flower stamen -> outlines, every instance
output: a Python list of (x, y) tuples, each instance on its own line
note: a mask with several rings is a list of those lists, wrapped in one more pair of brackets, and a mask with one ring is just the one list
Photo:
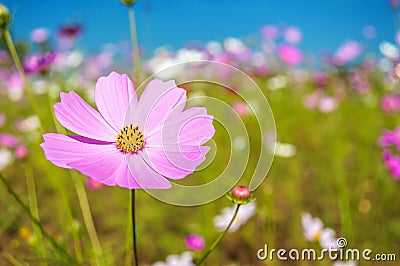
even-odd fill
[(125, 126), (121, 129), (119, 134), (115, 137), (117, 137), (116, 145), (117, 144), (118, 149), (127, 153), (134, 153), (140, 150), (143, 146), (145, 142), (145, 140), (142, 131), (137, 127), (139, 126), (128, 125), (130, 126)]

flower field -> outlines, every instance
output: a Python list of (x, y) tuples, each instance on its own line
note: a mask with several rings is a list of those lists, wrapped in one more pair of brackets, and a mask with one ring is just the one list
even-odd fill
[[(0, 265), (339, 265), (397, 265), (400, 255), (400, 202), (397, 198), (400, 190), (400, 42), (385, 41), (380, 44), (378, 53), (367, 52), (362, 41), (346, 40), (334, 51), (313, 59), (299, 45), (305, 36), (299, 27), (268, 24), (254, 30), (251, 38), (234, 37), (172, 49), (161, 47), (145, 55), (136, 36), (132, 1), (120, 1), (125, 3), (130, 22), (125, 29), (132, 34), (131, 44), (111, 43), (99, 48), (99, 53), (86, 53), (77, 42), (86, 33), (79, 23), (63, 24), (55, 33), (46, 28), (34, 28), (24, 42), (13, 38), (12, 25), (17, 23), (3, 4), (0, 9), (0, 171)], [(374, 28), (364, 28), (364, 41), (374, 38)], [(314, 249), (317, 257), (301, 258), (303, 249)], [(342, 255), (358, 249), (359, 257)], [(398, 1), (388, 1), (397, 13)]]

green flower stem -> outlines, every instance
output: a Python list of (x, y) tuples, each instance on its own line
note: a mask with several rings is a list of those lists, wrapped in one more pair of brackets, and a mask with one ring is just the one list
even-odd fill
[(136, 234), (135, 209), (135, 191), (133, 188), (131, 191), (131, 205), (132, 213), (131, 211), (132, 225), (132, 232), (133, 246), (134, 258), (135, 262), (135, 266), (137, 266), (139, 265), (138, 261), (137, 248)]
[(128, 216), (129, 214), (128, 220), (131, 223), (128, 223), (126, 237), (127, 235), (126, 242), (126, 247), (125, 245), (126, 251), (125, 250), (126, 257), (125, 262), (125, 266), (129, 266), (132, 265), (132, 255), (136, 266), (138, 266), (137, 244), (136, 237), (136, 228), (135, 207), (135, 191), (136, 190), (132, 189), (130, 195)]
[(2, 249), (1, 254), (5, 260), (6, 259), (10, 264), (10, 265), (17, 266), (25, 266), (25, 265), (21, 263), (9, 253), (7, 251), (3, 250)]
[[(32, 88), (23, 69), (21, 62), (19, 58), (12, 39), (8, 28), (4, 28), (2, 32), (10, 52), (12, 58), (17, 69), (23, 80), (25, 88), (26, 89), (29, 100), (34, 112), (38, 117), (41, 121), (41, 117), (38, 105), (34, 96)], [(44, 132), (43, 126), (41, 122), (40, 124), (40, 128), (41, 132)]]
[(23, 210), (29, 217), (35, 225), (36, 226), (40, 229), (42, 235), (49, 241), (53, 248), (59, 252), (61, 254), (71, 263), (76, 264), (76, 262), (65, 250), (65, 249), (60, 246), (50, 235), (43, 227), (40, 222), (32, 213), (28, 206), (24, 203), (1, 173), (0, 174), (0, 179), (1, 181), (5, 186), (8, 191), (11, 195), (17, 202)]
[(126, 254), (125, 261), (125, 266), (129, 266), (132, 265), (133, 248), (133, 237), (130, 236), (133, 236), (133, 223), (132, 218), (134, 215), (132, 206), (134, 206), (133, 201), (134, 192), (130, 192), (132, 193), (129, 193), (129, 199), (128, 214), (127, 221), (129, 221), (127, 225), (126, 231), (125, 256)]
[[(40, 221), (38, 206), (37, 199), (35, 182), (32, 167), (28, 166), (24, 165), (26, 179), (29, 205), (30, 210), (33, 216), (39, 221)], [(39, 252), (44, 259), (46, 258), (45, 249), (44, 250), (43, 238), (40, 229), (33, 222), (33, 228), (36, 236), (38, 240), (38, 248)]]
[(141, 66), (140, 57), (137, 38), (136, 24), (134, 8), (133, 4), (128, 7), (128, 11), (130, 30), (130, 34), (133, 52), (133, 62), (134, 66), (135, 82), (137, 86), (139, 86), (141, 81)]
[(230, 222), (227, 227), (218, 237), (212, 244), (205, 253), (202, 257), (195, 261), (196, 265), (198, 266), (202, 264), (208, 256), (222, 240), (229, 230), (238, 213), (239, 209), (241, 205), (239, 204), (237, 204), (237, 206), (235, 210), (235, 212)]
[[(82, 213), (86, 229), (88, 233), (91, 244), (97, 258), (101, 258), (97, 260), (99, 265), (104, 264), (103, 253), (97, 234), (94, 223), (92, 215), (85, 188), (79, 175), (72, 171), (68, 171), (74, 183), (76, 194), (77, 192), (78, 199)], [(63, 134), (68, 134), (64, 128), (60, 127), (52, 109), (51, 113), (57, 132)], [(49, 105), (52, 106), (53, 99), (49, 93)]]
[[(131, 261), (132, 247), (133, 249), (133, 255), (136, 266), (140, 265), (138, 264), (137, 248), (136, 234), (135, 203), (135, 189), (131, 190), (130, 202), (129, 215), (131, 219), (131, 225), (128, 225), (127, 231), (126, 250), (126, 254), (127, 256), (125, 262), (125, 266), (131, 265)], [(134, 8), (134, 2), (128, 6), (128, 12), (130, 32), (131, 42), (132, 46), (134, 71), (136, 89), (140, 85), (141, 79), (141, 66), (140, 57), (137, 38), (136, 23)], [(129, 238), (132, 234), (132, 239)]]
[(93, 219), (85, 188), (80, 176), (75, 172), (69, 171), (74, 183), (78, 198), (84, 221), (91, 243), (93, 249), (98, 260), (97, 264), (101, 265), (105, 264), (104, 263), (103, 254), (101, 246), (98, 238)]

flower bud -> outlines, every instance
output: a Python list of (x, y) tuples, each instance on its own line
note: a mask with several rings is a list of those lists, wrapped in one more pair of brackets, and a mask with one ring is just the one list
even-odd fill
[(6, 6), (0, 4), (0, 29), (5, 29), (7, 27), (11, 20), (11, 16)]
[(243, 205), (248, 203), (254, 200), (254, 199), (251, 198), (251, 192), (247, 186), (235, 186), (231, 191), (228, 196), (228, 197), (233, 203), (237, 204), (241, 204)]
[(233, 197), (240, 200), (248, 199), (249, 198), (251, 194), (249, 190), (246, 186), (237, 186), (233, 188), (231, 192)]
[(135, 3), (137, 1), (135, 0), (120, 0), (121, 3), (129, 6)]

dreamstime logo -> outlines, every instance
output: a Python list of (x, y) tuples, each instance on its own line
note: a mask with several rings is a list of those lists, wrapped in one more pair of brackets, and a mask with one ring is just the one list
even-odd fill
[(396, 261), (396, 254), (392, 253), (375, 253), (370, 249), (365, 249), (361, 250), (357, 249), (346, 248), (348, 244), (347, 239), (343, 237), (341, 237), (336, 240), (337, 247), (331, 247), (328, 249), (324, 248), (319, 251), (312, 249), (291, 249), (289, 250), (281, 248), (282, 249), (275, 249), (273, 248), (269, 250), (267, 244), (262, 248), (257, 251), (257, 258), (260, 260), (275, 260), (275, 259), (283, 261), (291, 260), (294, 261), (320, 261), (328, 258), (332, 260), (347, 261), (358, 261), (362, 260), (371, 261)]
[[(223, 128), (229, 137), (229, 141), (223, 142), (223, 146), (217, 147), (216, 142), (212, 139), (206, 143), (199, 143), (210, 147), (205, 160), (196, 170), (196, 176), (204, 175), (208, 177), (215, 176), (212, 180), (204, 184), (191, 186), (172, 183), (172, 188), (165, 190), (145, 190), (152, 196), (166, 203), (181, 206), (196, 206), (210, 202), (226, 194), (241, 179), (248, 166), (250, 153), (258, 153), (258, 160), (253, 172), (249, 178), (249, 188), (252, 192), (261, 184), (266, 177), (273, 160), (276, 136), (275, 124), (272, 112), (268, 102), (258, 85), (247, 74), (232, 66), (214, 61), (199, 60), (187, 62), (171, 66), (155, 74), (142, 83), (137, 91), (143, 91), (149, 81), (154, 79), (169, 80), (174, 80), (177, 86), (182, 88), (188, 85), (203, 86), (199, 93), (191, 92), (186, 103), (176, 105), (173, 110), (169, 113), (161, 133), (164, 155), (173, 166), (189, 172), (191, 164), (200, 158), (188, 158), (179, 143), (180, 130), (172, 133), (167, 130), (174, 121), (174, 113), (182, 110), (185, 106), (202, 106), (207, 108), (207, 114), (199, 112), (193, 119), (213, 117), (214, 123)], [(207, 88), (221, 87), (240, 98), (254, 116), (256, 123), (250, 128), (226, 98), (215, 96), (208, 96)], [(218, 161), (219, 156), (226, 156), (230, 155), (227, 162), (219, 173), (209, 170), (212, 163)], [(249, 137), (249, 131), (262, 144), (256, 149), (250, 150), (252, 141)], [(134, 111), (133, 103), (130, 104), (125, 120), (129, 122), (129, 114)], [(145, 177), (138, 177), (137, 183), (145, 182)], [(186, 121), (180, 127), (181, 131), (191, 121)], [(204, 148), (199, 155), (203, 157), (206, 152)], [(152, 108), (156, 105), (157, 101), (155, 101)], [(135, 167), (129, 164), (127, 159), (129, 167)]]

